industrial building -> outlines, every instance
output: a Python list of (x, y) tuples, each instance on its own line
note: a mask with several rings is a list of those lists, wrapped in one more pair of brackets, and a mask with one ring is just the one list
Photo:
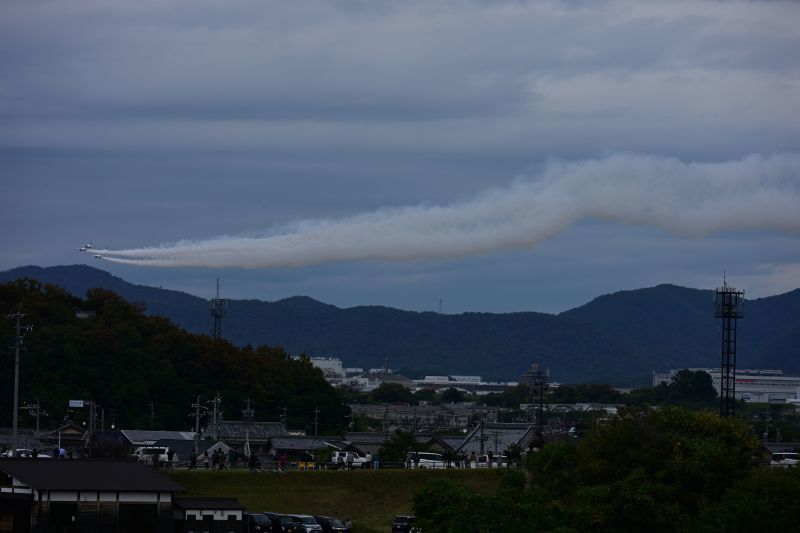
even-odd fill
[[(792, 376), (784, 375), (782, 370), (737, 369), (735, 373), (735, 398), (751, 402), (764, 403), (782, 403), (800, 399), (800, 376)], [(673, 377), (682, 369), (672, 369), (666, 372), (653, 372), (653, 387), (656, 387), (662, 383), (669, 384)], [(720, 369), (702, 368), (691, 368), (690, 371), (703, 371), (711, 376), (713, 385), (719, 395), (721, 388)]]

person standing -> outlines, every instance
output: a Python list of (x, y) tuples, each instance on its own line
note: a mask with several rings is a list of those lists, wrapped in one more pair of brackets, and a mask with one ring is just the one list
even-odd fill
[(190, 454), (190, 462), (189, 469), (192, 470), (196, 470), (197, 466), (197, 456), (194, 450), (192, 450)]

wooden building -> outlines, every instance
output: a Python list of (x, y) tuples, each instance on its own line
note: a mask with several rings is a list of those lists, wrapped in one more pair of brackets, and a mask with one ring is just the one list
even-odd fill
[(50, 533), (138, 533), (142, 532), (169, 533), (172, 529), (172, 516), (173, 498), (182, 489), (178, 484), (139, 462), (123, 460), (10, 459), (0, 459), (0, 533), (27, 533), (31, 532)]

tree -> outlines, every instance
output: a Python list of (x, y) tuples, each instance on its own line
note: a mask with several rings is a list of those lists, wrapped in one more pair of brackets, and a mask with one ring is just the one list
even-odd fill
[(377, 388), (371, 392), (372, 401), (383, 403), (409, 403), (413, 400), (413, 396), (411, 390), (401, 384), (395, 383), (388, 383), (384, 382)]
[(670, 398), (673, 403), (687, 402), (702, 403), (713, 403), (717, 398), (717, 393), (711, 377), (707, 372), (701, 371), (693, 371), (686, 369), (682, 369), (673, 377), (670, 387), (672, 393)]
[[(474, 495), (449, 488), (445, 498), (437, 502), (435, 508), (422, 501), (415, 508), (425, 531), (455, 531), (462, 527), (464, 512), (474, 523), (470, 531), (550, 531), (560, 527), (583, 531), (684, 531), (704, 529), (703, 509), (720, 502), (728, 487), (742, 486), (741, 496), (731, 497), (726, 506), (745, 501), (758, 501), (758, 483), (749, 488), (747, 483), (756, 471), (752, 456), (758, 445), (741, 421), (720, 418), (714, 413), (689, 411), (673, 406), (657, 410), (624, 408), (617, 417), (592, 427), (577, 445), (567, 442), (548, 443), (540, 452), (528, 456), (529, 485), (520, 477), (510, 477), (493, 496), (479, 500), (477, 512), (463, 506), (475, 504)], [(787, 503), (789, 510), (797, 507)]]
[(441, 397), (442, 403), (457, 403), (465, 401), (465, 393), (457, 389), (451, 387), (442, 392)]
[(393, 437), (387, 440), (379, 450), (378, 455), (383, 462), (404, 462), (408, 453), (414, 451), (423, 451), (426, 447), (417, 441), (413, 433), (397, 430)]
[(415, 392), (412, 399), (418, 403), (423, 401), (433, 403), (438, 403), (439, 398), (435, 390), (430, 388), (426, 388)]
[[(116, 424), (123, 427), (150, 427), (148, 402), (155, 403), (155, 428), (189, 429), (190, 423), (185, 414), (198, 395), (206, 401), (219, 391), (223, 396), (225, 412), (234, 420), (248, 398), (254, 402), (257, 420), (276, 420), (285, 407), (292, 428), (314, 430), (314, 408), (319, 406), (319, 432), (341, 431), (347, 410), (320, 371), (312, 366), (307, 358), (294, 359), (281, 349), (264, 346), (239, 348), (225, 341), (215, 342), (208, 336), (190, 334), (162, 317), (144, 315), (140, 307), (130, 304), (110, 290), (91, 289), (85, 300), (74, 297), (59, 288), (27, 280), (0, 285), (0, 312), (3, 316), (19, 309), (36, 328), (26, 339), (30, 352), (25, 356), (21, 382), (21, 398), (39, 398), (43, 409), (51, 414), (50, 422), (61, 422), (68, 399), (92, 399), (107, 410), (116, 410)], [(0, 390), (12, 390), (13, 367), (3, 366), (0, 370)], [(0, 343), (11, 344), (11, 328), (0, 328)], [(95, 312), (91, 318), (77, 318), (75, 310)], [(82, 411), (73, 411), (70, 416), (79, 421), (87, 415)], [(6, 414), (11, 409), (0, 411), (0, 423), (10, 423)]]

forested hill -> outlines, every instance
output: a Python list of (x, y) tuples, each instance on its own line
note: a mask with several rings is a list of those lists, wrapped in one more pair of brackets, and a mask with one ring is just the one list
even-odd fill
[[(148, 402), (154, 402), (156, 429), (189, 429), (193, 421), (187, 416), (198, 396), (207, 401), (218, 392), (222, 395), (224, 415), (229, 419), (239, 420), (247, 398), (253, 401), (257, 420), (276, 420), (286, 406), (289, 428), (311, 429), (314, 409), (320, 407), (320, 430), (335, 431), (342, 428), (347, 411), (320, 372), (307, 361), (291, 359), (283, 350), (272, 348), (239, 348), (227, 342), (213, 342), (209, 336), (189, 333), (161, 317), (145, 316), (135, 304), (131, 304), (107, 289), (91, 289), (86, 300), (68, 294), (62, 288), (33, 281), (17, 281), (0, 285), (0, 313), (4, 316), (19, 310), (34, 328), (26, 337), (21, 367), (21, 399), (24, 403), (39, 398), (50, 417), (50, 424), (61, 422), (69, 399), (95, 400), (109, 413), (116, 412), (116, 422), (124, 427), (150, 427)], [(5, 349), (0, 360), (0, 390), (13, 391), (14, 359)], [(0, 396), (0, 425), (10, 425), (12, 394)], [(9, 322), (0, 331), (1, 346), (13, 346), (13, 330)], [(29, 428), (30, 422), (26, 416), (22, 423)]]
[[(347, 366), (381, 366), (387, 357), (392, 367), (412, 375), (431, 374), (479, 374), (491, 379), (516, 380), (535, 360), (549, 368), (554, 379), (564, 382), (607, 382), (619, 385), (648, 384), (652, 371), (673, 367), (718, 366), (720, 326), (713, 316), (711, 292), (669, 285), (604, 295), (583, 306), (557, 315), (531, 312), (498, 314), (470, 313), (451, 315), (412, 312), (375, 306), (342, 309), (301, 296), (273, 302), (250, 300), (231, 300), (224, 324), (225, 337), (237, 344), (281, 346), (290, 353), (341, 357)], [(77, 265), (50, 268), (24, 267), (0, 273), (0, 281), (28, 277), (60, 285), (75, 295), (84, 295), (90, 287), (110, 288), (131, 302), (143, 302), (148, 313), (165, 316), (191, 331), (208, 333), (212, 325), (207, 301), (184, 293), (134, 285), (92, 267)], [(740, 324), (739, 366), (800, 370), (800, 289), (785, 294), (746, 302), (746, 317)]]

